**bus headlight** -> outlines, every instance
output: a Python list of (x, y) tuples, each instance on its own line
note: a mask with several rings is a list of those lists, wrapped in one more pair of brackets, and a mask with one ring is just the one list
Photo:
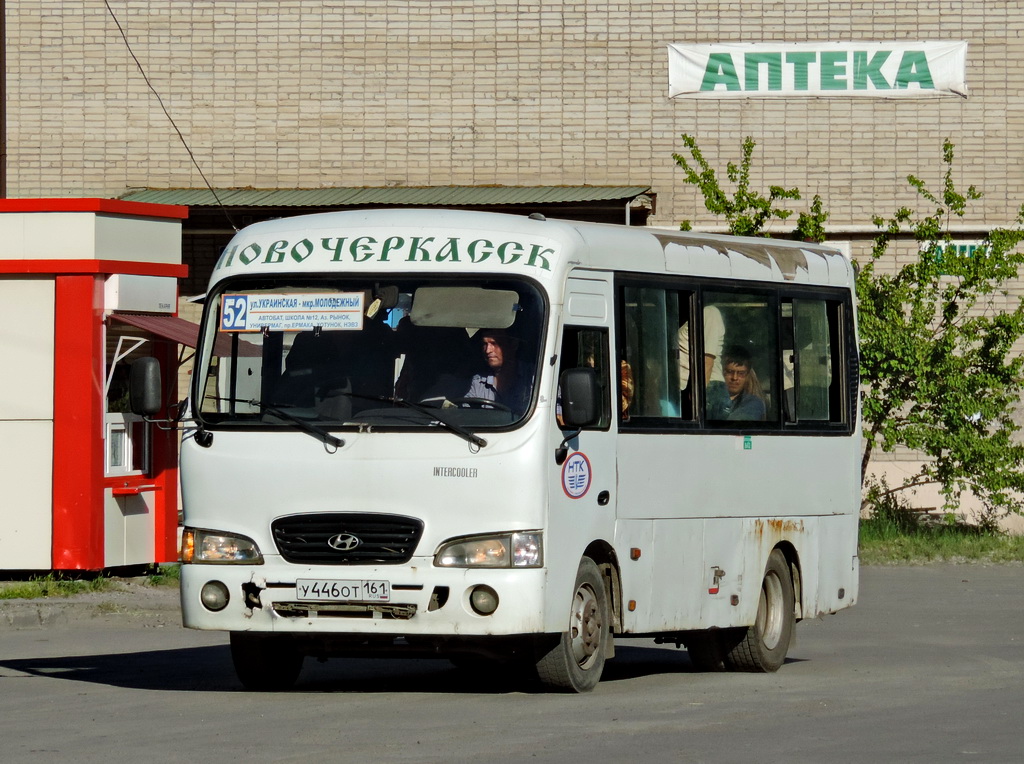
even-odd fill
[(484, 567), (499, 568), (522, 567), (539, 567), (543, 564), (542, 549), (542, 535), (538, 532), (518, 532), (507, 534), (457, 539), (449, 541), (442, 545), (435, 555), (434, 564), (441, 567)]
[(248, 538), (240, 535), (197, 529), (185, 528), (182, 535), (181, 563), (247, 564), (263, 564), (263, 557), (255, 542)]

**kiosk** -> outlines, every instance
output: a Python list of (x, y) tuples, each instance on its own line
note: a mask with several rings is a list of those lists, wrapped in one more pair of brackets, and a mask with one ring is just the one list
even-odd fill
[(181, 259), (181, 222), (188, 208), (106, 199), (0, 199), (0, 493), (0, 571), (96, 571), (177, 560), (178, 511), (177, 432), (131, 415), (127, 402), (127, 364), (140, 355), (158, 356), (168, 396), (159, 418), (174, 414), (180, 346), (195, 346), (196, 326), (177, 317), (177, 280), (187, 274)]

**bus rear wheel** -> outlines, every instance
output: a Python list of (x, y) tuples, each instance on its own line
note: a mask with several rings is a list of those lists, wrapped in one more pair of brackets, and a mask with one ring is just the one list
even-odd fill
[(560, 635), (556, 644), (536, 662), (537, 675), (543, 685), (561, 691), (581, 693), (591, 691), (599, 682), (605, 663), (607, 650), (611, 636), (609, 628), (610, 618), (609, 598), (600, 570), (593, 560), (584, 556), (578, 571), (569, 616), (568, 630)]
[(230, 645), (232, 660), (237, 676), (245, 688), (252, 691), (277, 692), (291, 688), (297, 679), (302, 667), (304, 656), (291, 637), (284, 635), (253, 634), (244, 632), (231, 632), (230, 637)]
[(771, 552), (766, 567), (759, 596), (757, 612), (754, 624), (747, 628), (745, 635), (725, 656), (725, 667), (735, 670), (767, 673), (777, 671), (784, 663), (795, 629), (795, 596), (792, 578), (788, 562), (780, 550), (776, 549)]

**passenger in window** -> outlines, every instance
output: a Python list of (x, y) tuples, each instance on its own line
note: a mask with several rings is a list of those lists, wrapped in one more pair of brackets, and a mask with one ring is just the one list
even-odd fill
[[(722, 357), (725, 334), (725, 328), (720, 310), (716, 306), (708, 305), (703, 309), (705, 382), (716, 381), (724, 381), (722, 370)], [(677, 336), (679, 367), (679, 381), (680, 389), (689, 389), (690, 381), (690, 355), (689, 322), (685, 322), (679, 329)]]
[(519, 340), (503, 330), (484, 330), (480, 333), (481, 347), (487, 368), (485, 373), (474, 374), (465, 397), (498, 403), (520, 416), (528, 408), (531, 395), (532, 375), (518, 361)]
[[(725, 336), (725, 327), (720, 310), (715, 305), (706, 305), (703, 310), (704, 355), (704, 386), (713, 381), (724, 383), (722, 372), (722, 354)], [(682, 418), (690, 420), (694, 419), (694, 391), (696, 374), (691, 374), (690, 354), (691, 350), (689, 326), (689, 320), (680, 325), (677, 335), (679, 385), (681, 393)]]
[(714, 380), (708, 385), (707, 404), (707, 420), (746, 421), (764, 421), (766, 413), (765, 398), (760, 384), (751, 363), (751, 357), (748, 351), (737, 345), (723, 351), (723, 367), (724, 383)]
[(623, 421), (627, 421), (630, 416), (630, 407), (634, 398), (635, 387), (631, 365), (626, 360), (620, 361), (621, 417)]
[[(580, 333), (580, 345), (581, 365), (597, 369), (600, 375), (604, 375), (604, 368), (598, 366), (597, 361), (599, 350), (598, 345), (601, 334), (591, 331)], [(623, 359), (620, 363), (620, 410), (623, 421), (629, 419), (629, 408), (632, 402), (634, 393), (634, 387), (632, 367)], [(561, 425), (560, 404), (560, 392), (559, 390), (558, 417)]]

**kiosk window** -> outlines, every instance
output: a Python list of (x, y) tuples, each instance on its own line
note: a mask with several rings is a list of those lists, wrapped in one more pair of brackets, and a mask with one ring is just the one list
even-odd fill
[(131, 362), (146, 353), (151, 341), (150, 337), (138, 337), (108, 329), (107, 336), (104, 427), (105, 449), (105, 472), (109, 475), (137, 474), (150, 472), (151, 426), (129, 410), (128, 391), (129, 367)]

